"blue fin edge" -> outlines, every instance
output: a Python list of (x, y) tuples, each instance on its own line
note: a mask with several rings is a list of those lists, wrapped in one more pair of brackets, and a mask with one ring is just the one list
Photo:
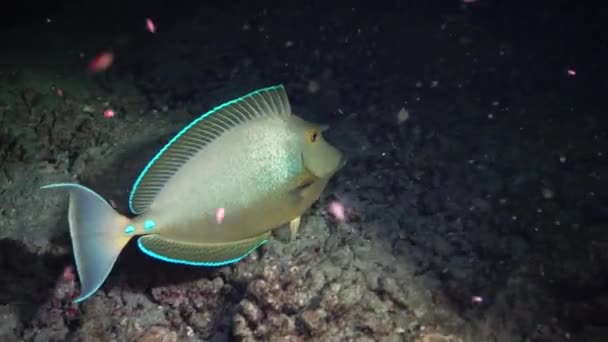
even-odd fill
[(192, 127), (205, 118), (215, 113), (224, 108), (242, 100), (255, 94), (276, 89), (282, 89), (284, 85), (276, 85), (259, 89), (215, 107), (200, 116), (181, 130), (151, 159), (142, 171), (134, 183), (128, 201), (130, 211), (134, 214), (140, 214), (141, 212), (135, 211), (132, 204), (134, 195), (139, 186), (139, 184), (152, 166), (172, 144), (176, 141)]
[(235, 263), (243, 259), (249, 255), (258, 248), (268, 242), (268, 240), (263, 240), (244, 254), (236, 258), (231, 259), (223, 261), (215, 262), (197, 262), (185, 260), (175, 259), (164, 256), (154, 252), (144, 247), (142, 243), (141, 244), (141, 238), (137, 240), (137, 244), (140, 250), (147, 255), (153, 258), (161, 260), (166, 262), (186, 265), (195, 266), (217, 267)]

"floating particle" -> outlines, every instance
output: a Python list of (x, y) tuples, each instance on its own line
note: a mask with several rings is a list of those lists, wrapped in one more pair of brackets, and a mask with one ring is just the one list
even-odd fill
[(551, 189), (547, 188), (543, 188), (542, 190), (542, 194), (543, 198), (548, 199), (554, 198), (553, 197), (553, 191)]
[(566, 157), (562, 155), (562, 156), (559, 157), (559, 160), (561, 163), (565, 163), (567, 161)]
[(74, 270), (73, 266), (69, 265), (65, 267), (65, 268), (62, 275), (64, 280), (69, 281), (73, 280), (75, 279)]
[(62, 97), (63, 97), (64, 93), (62, 89), (61, 88), (57, 88), (56, 91), (57, 96)]
[(73, 299), (76, 290), (75, 285), (75, 281), (76, 277), (74, 273), (74, 267), (68, 264), (64, 269), (59, 280), (58, 281), (54, 290), (54, 294), (56, 299), (61, 300), (69, 299)]
[(409, 111), (402, 107), (399, 112), (398, 111), (397, 118), (398, 124), (401, 124), (405, 122), (409, 119), (410, 115), (409, 116)]
[(103, 114), (105, 118), (111, 118), (115, 117), (116, 114), (115, 111), (109, 108), (108, 108), (104, 110)]
[(570, 67), (567, 71), (567, 74), (570, 76), (575, 76), (576, 74), (576, 70), (575, 70), (571, 68)]
[(154, 22), (149, 18), (146, 18), (146, 28), (149, 32), (154, 33), (156, 32), (156, 26)]
[(222, 223), (225, 216), (225, 209), (223, 208), (218, 208), (216, 212), (216, 220), (218, 224), (220, 224)]
[(330, 203), (328, 211), (340, 222), (344, 222), (346, 218), (344, 206), (340, 203), (340, 202), (334, 201)]
[(472, 296), (471, 298), (471, 302), (474, 304), (479, 304), (483, 303), (484, 300), (483, 297), (479, 296)]
[(76, 316), (77, 312), (77, 309), (75, 304), (71, 304), (71, 305), (67, 307), (66, 312), (66, 313), (68, 317), (72, 317)]
[(83, 112), (88, 113), (95, 113), (96, 111), (94, 107), (90, 105), (86, 104), (85, 104), (82, 109)]
[(319, 83), (313, 80), (310, 80), (308, 84), (307, 89), (309, 93), (313, 94), (319, 91), (320, 90), (320, 86)]
[(112, 65), (114, 58), (114, 56), (112, 52), (106, 51), (100, 52), (97, 56), (92, 59), (89, 65), (89, 70), (92, 72), (98, 72), (103, 71), (107, 69)]

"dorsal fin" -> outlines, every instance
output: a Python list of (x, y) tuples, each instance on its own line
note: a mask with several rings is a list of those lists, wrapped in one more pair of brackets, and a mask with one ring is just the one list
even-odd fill
[(257, 90), (218, 106), (200, 116), (174, 136), (148, 163), (134, 183), (129, 200), (130, 210), (135, 214), (139, 214), (145, 211), (170, 178), (199, 151), (229, 129), (254, 118), (265, 116), (287, 117), (291, 115), (291, 108), (283, 85), (278, 85)]

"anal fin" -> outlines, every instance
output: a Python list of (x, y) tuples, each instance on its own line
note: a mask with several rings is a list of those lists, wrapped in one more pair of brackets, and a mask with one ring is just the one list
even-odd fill
[(231, 242), (219, 243), (196, 243), (171, 240), (156, 234), (147, 235), (143, 236), (138, 239), (138, 247), (146, 254), (152, 257), (166, 262), (177, 263), (196, 266), (221, 266), (237, 262), (241, 260), (250, 254), (260, 246), (267, 242), (271, 232), (268, 232), (255, 237)]

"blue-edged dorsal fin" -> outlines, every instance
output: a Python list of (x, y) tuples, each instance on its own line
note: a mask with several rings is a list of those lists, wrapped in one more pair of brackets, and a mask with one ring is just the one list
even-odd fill
[(130, 210), (135, 214), (140, 214), (146, 210), (170, 178), (199, 151), (229, 129), (249, 120), (265, 116), (287, 117), (291, 115), (291, 108), (283, 85), (278, 85), (257, 90), (216, 107), (197, 118), (172, 138), (148, 163), (134, 183), (129, 200)]

